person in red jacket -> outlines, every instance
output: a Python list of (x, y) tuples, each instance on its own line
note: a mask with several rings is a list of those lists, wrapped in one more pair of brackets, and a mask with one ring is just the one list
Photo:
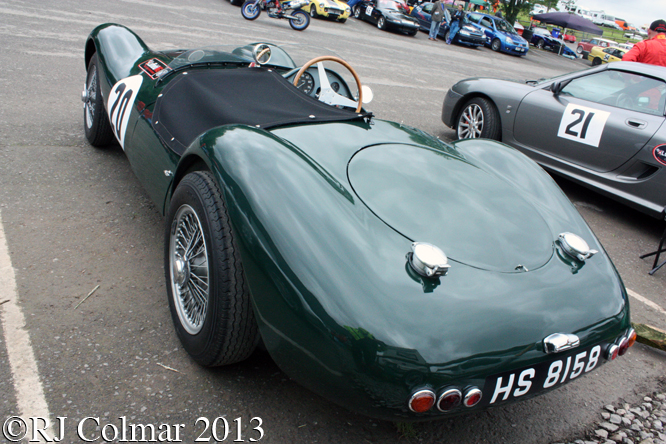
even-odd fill
[(635, 44), (634, 47), (623, 56), (622, 61), (628, 61), (639, 62), (656, 65), (666, 66), (666, 21), (662, 20), (655, 20), (650, 26), (648, 33), (648, 39)]

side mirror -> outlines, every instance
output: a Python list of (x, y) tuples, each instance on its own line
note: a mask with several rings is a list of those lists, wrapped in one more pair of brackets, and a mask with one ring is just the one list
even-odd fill
[(554, 83), (550, 85), (550, 90), (555, 96), (559, 95), (564, 88), (571, 82), (571, 79), (568, 80), (555, 82)]
[(263, 65), (269, 62), (271, 55), (271, 49), (269, 45), (265, 44), (257, 44), (253, 50), (253, 55), (254, 59), (259, 65)]

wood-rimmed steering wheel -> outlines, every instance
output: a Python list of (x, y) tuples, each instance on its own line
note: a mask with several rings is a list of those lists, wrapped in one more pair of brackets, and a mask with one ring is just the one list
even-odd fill
[[(294, 86), (298, 86), (298, 82), (305, 71), (314, 64), (317, 64), (319, 80), (321, 90), (319, 96), (319, 100), (329, 105), (336, 106), (357, 107), (355, 112), (359, 113), (362, 108), (362, 86), (359, 78), (356, 72), (347, 62), (340, 58), (335, 56), (321, 56), (313, 59), (304, 64), (297, 73), (293, 81)], [(359, 92), (358, 102), (354, 101), (335, 92), (331, 86), (327, 75), (322, 63), (324, 61), (329, 61), (336, 62), (344, 66), (353, 76)]]

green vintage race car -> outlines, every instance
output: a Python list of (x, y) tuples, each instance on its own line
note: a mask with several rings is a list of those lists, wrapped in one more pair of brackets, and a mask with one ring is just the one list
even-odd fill
[(308, 388), (341, 405), (366, 415), (393, 420), (436, 419), (528, 398), (588, 374), (607, 361), (625, 353), (634, 340), (626, 291), (611, 261), (588, 226), (551, 178), (535, 163), (511, 147), (489, 140), (465, 140), (449, 145), (417, 129), (378, 119), (364, 108), (360, 80), (352, 70), (355, 86), (316, 58), (301, 65), (279, 46), (263, 43), (234, 48), (208, 48), (162, 52), (149, 49), (137, 35), (121, 25), (105, 24), (92, 31), (85, 48), (84, 130), (93, 146), (105, 146), (117, 140), (146, 190), (165, 215), (165, 265), (169, 304), (177, 335), (193, 359), (207, 367), (245, 360), (261, 342), (284, 372)]

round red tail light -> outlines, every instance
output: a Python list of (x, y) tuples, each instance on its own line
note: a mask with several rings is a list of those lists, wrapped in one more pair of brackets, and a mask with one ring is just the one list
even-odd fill
[(418, 413), (422, 413), (427, 411), (432, 408), (435, 403), (435, 394), (433, 391), (425, 389), (426, 390), (420, 390), (414, 393), (411, 398), (408, 404), (411, 411)]
[(610, 361), (614, 360), (618, 355), (619, 351), (619, 347), (617, 345), (613, 344), (607, 348), (606, 353), (606, 359)]
[(451, 410), (460, 405), (462, 398), (462, 393), (457, 389), (450, 389), (445, 391), (441, 394), (437, 403), (438, 409), (443, 412), (447, 412)]
[(637, 336), (637, 335), (634, 329), (631, 329), (628, 335), (623, 340), (620, 345), (618, 353), (619, 356), (623, 356), (631, 346), (635, 343)]
[(482, 391), (475, 387), (470, 389), (466, 393), (464, 398), (463, 403), (466, 407), (472, 407), (479, 403), (482, 398)]

